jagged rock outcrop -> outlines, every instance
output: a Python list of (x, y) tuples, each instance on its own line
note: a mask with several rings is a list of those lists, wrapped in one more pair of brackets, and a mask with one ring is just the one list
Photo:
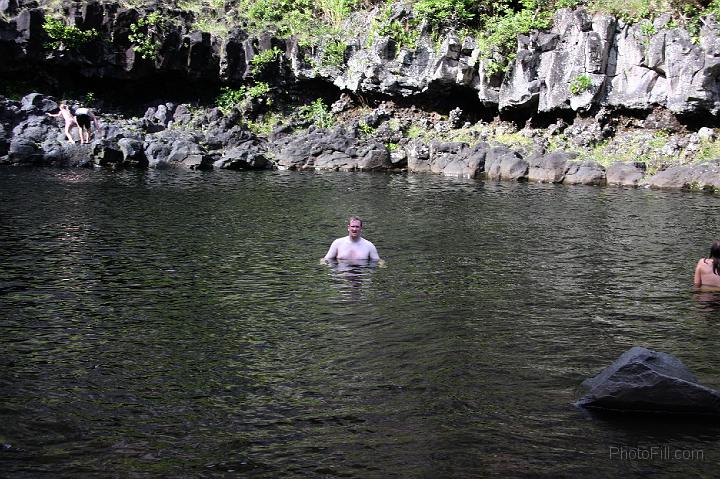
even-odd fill
[[(344, 65), (322, 65), (321, 50), (301, 47), (295, 39), (281, 40), (265, 35), (255, 39), (237, 28), (221, 38), (193, 29), (193, 13), (170, 10), (158, 4), (154, 7), (173, 20), (156, 24), (151, 39), (161, 42), (155, 54), (145, 58), (133, 49), (130, 27), (153, 9), (122, 8), (119, 4), (95, 1), (66, 5), (67, 20), (82, 29), (96, 28), (101, 34), (89, 43), (78, 47), (50, 49), (44, 45), (49, 40), (42, 28), (45, 14), (30, 1), (0, 3), (1, 12), (10, 20), (0, 20), (0, 74), (35, 70), (49, 74), (70, 71), (87, 78), (144, 80), (160, 75), (173, 75), (178, 81), (219, 82), (240, 81), (249, 75), (251, 59), (260, 51), (277, 47), (285, 53), (275, 59), (275, 68), (258, 76), (284, 84), (314, 79), (353, 93), (411, 97), (432, 92), (433, 97), (448, 98), (459, 89), (474, 93), (482, 107), (507, 111), (523, 110), (529, 114), (588, 110), (599, 106), (650, 111), (660, 106), (680, 115), (720, 113), (720, 28), (712, 16), (704, 19), (697, 46), (688, 32), (672, 26), (667, 16), (656, 19), (651, 29), (625, 23), (611, 16), (570, 9), (558, 10), (551, 30), (519, 36), (516, 56), (507, 73), (488, 74), (487, 64), (474, 38), (448, 33), (437, 48), (424, 26), (414, 47), (399, 46), (393, 39), (378, 37), (366, 42), (367, 31), (348, 39)], [(570, 86), (582, 79), (575, 89)]]
[(360, 138), (356, 129), (337, 128), (330, 131), (311, 127), (307, 132), (299, 135), (290, 135), (275, 142), (274, 151), (274, 156), (277, 166), (283, 169), (304, 170), (379, 171), (386, 171), (393, 168), (387, 148), (383, 145), (374, 141)]

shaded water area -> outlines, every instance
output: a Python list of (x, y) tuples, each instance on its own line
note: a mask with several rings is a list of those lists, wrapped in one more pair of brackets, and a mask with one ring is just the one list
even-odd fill
[[(127, 172), (2, 169), (0, 179), (0, 475), (11, 478), (318, 477), (397, 478), (551, 477), (714, 477), (720, 457), (720, 426), (705, 422), (595, 418), (573, 407), (578, 385), (636, 344), (677, 355), (708, 387), (720, 388), (720, 296), (692, 290), (693, 265), (720, 231), (717, 196), (651, 190), (486, 182), (429, 176), (278, 172)], [(319, 262), (333, 238), (346, 234), (344, 224), (349, 213), (365, 218), (365, 236), (376, 244), (386, 266), (330, 267)], [(627, 448), (654, 448), (692, 454), (691, 458), (631, 458)]]

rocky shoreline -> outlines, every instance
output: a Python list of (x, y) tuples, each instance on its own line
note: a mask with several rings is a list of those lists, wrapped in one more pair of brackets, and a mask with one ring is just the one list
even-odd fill
[(720, 191), (720, 161), (716, 160), (693, 164), (671, 166), (649, 175), (644, 164), (617, 162), (605, 167), (596, 161), (580, 158), (576, 152), (543, 149), (542, 141), (522, 148), (515, 148), (492, 141), (492, 135), (485, 141), (477, 137), (472, 147), (468, 142), (412, 139), (403, 136), (401, 112), (384, 103), (364, 116), (332, 128), (320, 128), (300, 123), (277, 128), (268, 136), (257, 135), (215, 109), (197, 110), (185, 104), (162, 104), (148, 109), (143, 117), (128, 119), (98, 112), (102, 126), (88, 145), (68, 144), (62, 129), (62, 122), (45, 114), (57, 110), (58, 102), (55, 98), (34, 92), (18, 102), (0, 98), (0, 121), (11, 128), (0, 130), (0, 165), (19, 166), (138, 168), (162, 168), (252, 170), (272, 169), (333, 171), (368, 171), (426, 173), (481, 179), (591, 185), (642, 186), (657, 188)]

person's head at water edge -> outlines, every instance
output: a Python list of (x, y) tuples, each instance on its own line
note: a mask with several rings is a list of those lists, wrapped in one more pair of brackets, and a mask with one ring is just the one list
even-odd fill
[(363, 225), (362, 221), (359, 217), (355, 216), (351, 216), (348, 221), (348, 225), (347, 228), (350, 239), (354, 241), (358, 240), (362, 235), (362, 231)]
[(694, 285), (699, 287), (702, 286), (706, 286), (714, 288), (720, 288), (720, 240), (714, 240), (711, 245), (709, 255), (707, 258), (701, 258), (697, 264), (694, 277)]

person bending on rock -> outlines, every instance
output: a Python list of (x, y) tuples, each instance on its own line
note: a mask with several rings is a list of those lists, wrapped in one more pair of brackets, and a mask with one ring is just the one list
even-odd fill
[[(48, 116), (57, 117), (62, 116), (65, 122), (64, 130), (66, 135), (68, 139), (68, 142), (74, 144), (75, 142), (71, 134), (71, 130), (74, 126), (78, 126), (79, 131), (80, 129), (73, 115), (68, 107), (65, 103), (61, 103), (59, 107), (59, 113), (47, 113)], [(80, 130), (80, 139), (82, 144), (82, 133)]]
[(370, 241), (362, 238), (362, 220), (355, 216), (353, 216), (349, 219), (347, 228), (348, 232), (348, 236), (339, 238), (333, 241), (327, 253), (320, 261), (337, 260), (362, 260), (381, 261), (376, 248)]
[(80, 144), (89, 143), (90, 135), (91, 123), (91, 119), (97, 131), (100, 129), (98, 121), (94, 114), (88, 108), (83, 107), (75, 109), (75, 120), (79, 128), (80, 140)]
[(695, 270), (694, 281), (695, 286), (701, 286), (720, 287), (720, 240), (714, 240), (711, 246), (709, 258), (701, 258), (698, 262)]

